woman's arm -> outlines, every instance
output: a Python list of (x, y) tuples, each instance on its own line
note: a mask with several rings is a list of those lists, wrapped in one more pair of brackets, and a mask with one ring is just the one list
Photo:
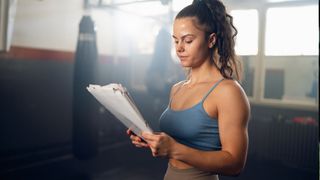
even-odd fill
[(215, 97), (218, 97), (218, 104), (217, 102), (219, 125), (219, 130), (222, 147), (221, 151), (203, 151), (194, 149), (178, 143), (164, 133), (161, 133), (157, 135), (153, 135), (145, 133), (143, 135), (146, 139), (151, 149), (154, 156), (165, 156), (182, 161), (190, 165), (205, 171), (215, 172), (219, 174), (230, 175), (236, 175), (240, 173), (244, 166), (246, 159), (248, 144), (248, 139), (247, 126), (250, 110), (247, 98), (240, 85), (230, 81), (221, 86), (219, 86), (220, 90), (216, 92)]

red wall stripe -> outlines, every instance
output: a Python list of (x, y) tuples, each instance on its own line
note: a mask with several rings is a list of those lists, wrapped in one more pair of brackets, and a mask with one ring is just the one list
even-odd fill
[[(1, 59), (20, 60), (43, 60), (64, 61), (68, 61), (73, 63), (75, 54), (74, 52), (64, 51), (52, 50), (33, 48), (16, 46), (12, 46), (9, 52), (0, 52), (0, 61)], [(99, 61), (100, 63), (113, 64), (115, 60), (113, 56), (105, 55), (99, 55)], [(123, 64), (128, 62), (128, 58), (124, 57), (118, 57), (117, 59), (117, 63)]]

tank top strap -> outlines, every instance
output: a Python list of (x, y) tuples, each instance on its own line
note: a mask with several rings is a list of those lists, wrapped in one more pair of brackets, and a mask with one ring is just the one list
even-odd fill
[(224, 78), (221, 79), (213, 85), (204, 97), (203, 96), (202, 103), (204, 101), (215, 88), (220, 82), (224, 80)]

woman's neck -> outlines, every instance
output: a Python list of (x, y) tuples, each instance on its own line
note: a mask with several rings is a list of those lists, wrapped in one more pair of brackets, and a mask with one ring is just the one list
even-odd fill
[(192, 68), (190, 72), (188, 84), (190, 85), (194, 85), (198, 83), (209, 82), (216, 81), (214, 80), (222, 78), (222, 76), (218, 69), (213, 65), (208, 62), (201, 65), (202, 66)]

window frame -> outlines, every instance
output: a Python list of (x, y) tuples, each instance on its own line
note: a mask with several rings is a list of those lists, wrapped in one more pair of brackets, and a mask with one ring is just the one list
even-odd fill
[[(305, 110), (318, 111), (319, 103), (319, 95), (314, 103), (305, 101), (297, 100), (287, 100), (269, 99), (264, 97), (265, 86), (266, 70), (266, 57), (280, 57), (280, 56), (269, 56), (265, 55), (265, 43), (267, 10), (270, 8), (283, 7), (293, 7), (313, 5), (318, 5), (318, 1), (310, 0), (308, 1), (294, 1), (274, 3), (263, 2), (265, 3), (257, 2), (236, 3), (230, 4), (226, 3), (227, 6), (230, 7), (229, 12), (233, 10), (245, 10), (256, 9), (258, 12), (258, 51), (257, 55), (249, 55), (249, 57), (255, 57), (254, 68), (253, 96), (249, 96), (248, 98), (251, 104), (256, 105), (264, 105), (282, 108), (289, 108), (294, 109)], [(308, 57), (313, 57), (317, 58), (319, 55), (308, 55)], [(294, 55), (294, 57), (303, 57), (307, 55), (299, 56)], [(282, 58), (286, 56), (281, 56)]]

